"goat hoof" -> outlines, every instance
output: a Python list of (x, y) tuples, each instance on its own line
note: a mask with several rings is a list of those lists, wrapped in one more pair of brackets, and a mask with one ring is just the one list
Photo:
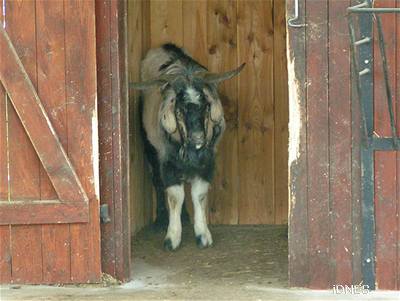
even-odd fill
[(164, 250), (167, 251), (174, 251), (179, 247), (179, 243), (178, 245), (174, 247), (171, 239), (170, 238), (166, 238), (164, 241)]
[(203, 249), (211, 246), (212, 245), (212, 241), (211, 237), (212, 236), (208, 237), (205, 235), (197, 235), (196, 238), (196, 242), (197, 246), (199, 249)]
[(168, 251), (172, 251), (174, 250), (172, 246), (172, 242), (171, 239), (167, 238), (169, 239), (165, 239), (164, 242), (164, 250)]

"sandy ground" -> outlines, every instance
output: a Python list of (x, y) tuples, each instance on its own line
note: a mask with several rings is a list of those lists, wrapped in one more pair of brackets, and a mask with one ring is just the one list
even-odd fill
[(203, 250), (197, 249), (191, 227), (187, 226), (184, 230), (182, 246), (175, 252), (169, 253), (162, 250), (162, 242), (164, 234), (150, 229), (143, 230), (133, 241), (133, 278), (131, 282), (120, 285), (113, 284), (109, 280), (102, 284), (94, 285), (56, 287), (52, 286), (26, 286), (12, 285), (2, 286), (0, 290), (0, 300), (186, 300), (293, 300), (297, 301), (314, 300), (400, 300), (400, 292), (371, 292), (365, 295), (334, 295), (332, 290), (320, 291), (301, 289), (287, 289), (287, 239), (285, 227), (269, 226), (219, 226), (211, 228), (214, 240), (214, 247)]

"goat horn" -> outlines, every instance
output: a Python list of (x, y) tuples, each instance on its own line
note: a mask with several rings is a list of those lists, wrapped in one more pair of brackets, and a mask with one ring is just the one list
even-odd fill
[(133, 82), (129, 83), (130, 88), (141, 90), (149, 89), (150, 88), (156, 85), (160, 85), (168, 82), (177, 76), (165, 75), (157, 78), (155, 78), (141, 82)]
[(247, 63), (243, 63), (237, 68), (233, 70), (221, 73), (206, 73), (203, 78), (206, 83), (219, 83), (225, 80), (227, 80), (239, 74), (242, 70), (246, 64)]

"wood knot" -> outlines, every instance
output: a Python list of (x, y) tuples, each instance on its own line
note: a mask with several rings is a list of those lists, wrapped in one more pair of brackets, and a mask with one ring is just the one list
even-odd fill
[(222, 24), (228, 27), (229, 27), (230, 23), (230, 21), (227, 15), (225, 14), (221, 14), (219, 19)]
[(209, 49), (209, 54), (211, 54), (211, 55), (216, 53), (217, 47), (216, 45), (212, 45)]

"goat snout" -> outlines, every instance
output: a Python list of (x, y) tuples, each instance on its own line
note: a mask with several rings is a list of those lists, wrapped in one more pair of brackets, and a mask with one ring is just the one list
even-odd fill
[(205, 136), (203, 132), (193, 132), (190, 136), (190, 143), (195, 146), (196, 149), (199, 149), (203, 147), (205, 143)]

